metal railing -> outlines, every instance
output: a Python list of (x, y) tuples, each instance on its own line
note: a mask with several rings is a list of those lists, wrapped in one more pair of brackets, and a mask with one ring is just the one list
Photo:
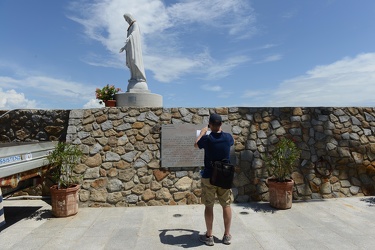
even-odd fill
[(0, 147), (0, 178), (23, 172), (40, 167), (46, 165), (46, 156), (54, 149), (57, 142), (38, 142), (40, 143), (14, 145), (7, 147)]

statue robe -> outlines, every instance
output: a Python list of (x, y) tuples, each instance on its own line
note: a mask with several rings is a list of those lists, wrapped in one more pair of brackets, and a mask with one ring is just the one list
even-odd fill
[(141, 45), (141, 39), (140, 30), (138, 25), (134, 18), (130, 14), (125, 14), (124, 17), (129, 24), (130, 25), (127, 32), (127, 36), (125, 48), (126, 52), (126, 66), (130, 69), (131, 75), (130, 81), (142, 82), (146, 82), (146, 78), (143, 61)]

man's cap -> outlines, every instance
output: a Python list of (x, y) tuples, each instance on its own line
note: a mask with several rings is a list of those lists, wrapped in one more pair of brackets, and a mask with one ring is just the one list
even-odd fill
[(221, 125), (222, 121), (222, 119), (220, 115), (216, 114), (211, 114), (209, 119), (209, 123), (215, 125)]

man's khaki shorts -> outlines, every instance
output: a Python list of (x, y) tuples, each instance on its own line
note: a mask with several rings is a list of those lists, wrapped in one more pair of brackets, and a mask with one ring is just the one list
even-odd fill
[(233, 201), (234, 200), (232, 190), (230, 189), (224, 189), (210, 184), (210, 182), (209, 178), (203, 178), (201, 179), (202, 189), (202, 194), (201, 198), (202, 202), (205, 206), (214, 206), (215, 200), (215, 194), (216, 194), (220, 204), (224, 207), (230, 205)]

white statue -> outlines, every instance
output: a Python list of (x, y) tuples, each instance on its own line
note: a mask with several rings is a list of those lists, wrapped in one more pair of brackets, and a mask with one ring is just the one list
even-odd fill
[(129, 14), (123, 14), (124, 18), (129, 25), (127, 32), (127, 38), (124, 47), (120, 48), (120, 53), (126, 50), (126, 65), (130, 70), (131, 76), (129, 80), (128, 91), (136, 91), (134, 92), (143, 91), (148, 91), (147, 83), (146, 82), (146, 78), (143, 61), (141, 45), (141, 39), (140, 30), (138, 25), (135, 19)]

